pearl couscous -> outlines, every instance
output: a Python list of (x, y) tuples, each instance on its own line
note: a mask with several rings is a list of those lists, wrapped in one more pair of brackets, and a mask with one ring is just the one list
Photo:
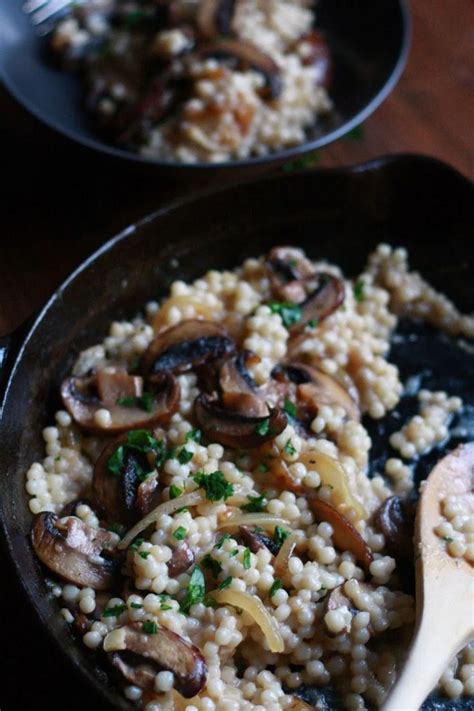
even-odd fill
[(70, 13), (57, 24), (50, 43), (52, 52), (66, 68), (80, 71), (86, 87), (86, 107), (94, 116), (99, 126), (115, 143), (148, 157), (187, 163), (225, 161), (263, 155), (303, 143), (320, 118), (333, 109), (327, 91), (331, 75), (330, 53), (322, 34), (314, 29), (316, 4), (310, 0), (175, 0), (168, 2), (153, 0), (89, 0), (73, 5)]
[[(276, 711), (308, 708), (295, 696), (307, 687), (335, 686), (343, 707), (354, 711), (381, 705), (397, 677), (413, 631), (414, 601), (407, 571), (413, 568), (409, 495), (413, 487), (412, 462), (449, 436), (450, 419), (463, 403), (443, 392), (419, 391), (420, 412), (389, 439), (394, 452), (378, 474), (368, 477), (371, 441), (364, 422), (385, 417), (399, 402), (404, 390), (396, 366), (388, 360), (390, 341), (400, 315), (426, 318), (452, 334), (473, 335), (473, 322), (408, 268), (406, 251), (380, 244), (359, 277), (351, 281), (334, 265), (311, 260), (294, 247), (276, 247), (265, 257), (249, 259), (233, 271), (210, 271), (190, 284), (174, 281), (167, 299), (148, 303), (143, 314), (128, 322), (114, 322), (103, 342), (82, 352), (61, 389), (64, 407), (43, 433), (47, 456), (31, 465), (25, 480), (33, 522), (32, 545), (53, 579), (51, 587), (66, 625), (120, 677), (123, 696), (144, 711)], [(470, 504), (460, 496), (444, 500), (437, 533), (450, 555), (473, 562), (474, 524)], [(440, 678), (439, 691), (452, 698), (474, 694), (474, 643), (468, 644)], [(404, 516), (403, 545), (396, 545), (384, 523), (394, 507)]]

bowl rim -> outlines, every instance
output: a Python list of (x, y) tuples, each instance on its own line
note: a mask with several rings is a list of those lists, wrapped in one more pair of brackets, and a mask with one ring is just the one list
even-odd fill
[[(0, 393), (0, 432), (3, 425), (3, 415), (24, 353), (37, 331), (61, 297), (64, 291), (102, 256), (115, 248), (132, 235), (175, 210), (191, 206), (203, 199), (232, 191), (241, 187), (248, 191), (255, 184), (263, 183), (292, 178), (278, 174), (269, 176), (260, 177), (239, 186), (223, 186), (218, 189), (208, 188), (190, 195), (183, 199), (175, 199), (119, 231), (79, 264), (53, 292), (39, 312), (9, 336), (0, 338), (0, 346), (8, 341), (16, 336), (20, 344), (16, 347), (12, 345), (12, 359), (3, 389)], [(60, 637), (47, 623), (48, 622), (36, 596), (31, 593), (31, 586), (15, 555), (15, 542), (12, 535), (11, 522), (5, 517), (3, 501), (0, 497), (0, 529), (2, 533), (0, 546), (6, 553), (18, 584), (36, 618), (49, 639), (66, 660), (67, 666), (105, 701), (114, 704), (115, 708), (130, 709), (128, 702), (118, 696), (118, 692), (105, 684), (91, 669), (74, 658), (68, 647)], [(299, 176), (317, 174), (345, 174), (351, 176), (356, 176), (362, 173), (389, 169), (394, 164), (404, 164), (408, 167), (414, 162), (431, 166), (435, 170), (455, 176), (473, 186), (472, 182), (451, 166), (438, 159), (419, 154), (402, 153), (375, 158), (362, 163), (338, 167), (297, 171)], [(2, 370), (2, 360), (0, 347), (0, 371)]]
[(396, 86), (407, 63), (412, 37), (412, 22), (408, 0), (397, 0), (400, 12), (402, 31), (399, 54), (396, 62), (381, 88), (357, 114), (337, 128), (319, 137), (301, 144), (265, 155), (236, 160), (213, 162), (182, 162), (157, 159), (122, 149), (98, 139), (79, 135), (73, 130), (64, 126), (58, 121), (48, 116), (24, 95), (11, 80), (1, 64), (0, 66), (0, 80), (13, 98), (37, 120), (74, 143), (81, 145), (93, 151), (135, 164), (167, 169), (183, 169), (191, 172), (202, 171), (211, 171), (217, 169), (241, 169), (266, 166), (292, 160), (321, 148), (341, 138), (366, 120), (384, 101)]

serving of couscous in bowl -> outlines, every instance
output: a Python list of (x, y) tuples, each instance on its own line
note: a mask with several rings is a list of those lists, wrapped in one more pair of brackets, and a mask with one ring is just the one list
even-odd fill
[[(311, 709), (306, 691), (312, 688), (315, 707), (359, 710), (381, 706), (399, 674), (413, 631), (414, 606), (412, 534), (417, 482), (415, 464), (449, 439), (463, 410), (463, 399), (443, 390), (403, 382), (390, 354), (401, 319), (426, 322), (470, 348), (474, 322), (409, 266), (407, 250), (380, 243), (369, 256), (363, 272), (348, 278), (336, 263), (310, 257), (296, 246), (277, 246), (228, 270), (209, 270), (189, 283), (176, 279), (163, 299), (148, 302), (133, 320), (115, 320), (101, 341), (82, 349), (61, 386), (62, 406), (44, 432), (45, 458), (30, 465), (25, 482), (33, 519), (31, 543), (45, 570), (50, 592), (58, 601), (58, 612), (77, 640), (112, 673), (126, 700), (145, 711), (278, 711)], [(437, 533), (443, 554), (474, 562), (474, 516), (471, 491), (443, 502)], [(439, 693), (452, 699), (474, 696), (474, 645), (470, 642), (450, 664), (439, 681)], [(381, 443), (390, 456), (373, 472), (371, 426), (397, 416), (397, 407), (410, 388), (418, 409)], [(336, 706), (328, 706), (318, 692), (330, 687), (336, 693)]]

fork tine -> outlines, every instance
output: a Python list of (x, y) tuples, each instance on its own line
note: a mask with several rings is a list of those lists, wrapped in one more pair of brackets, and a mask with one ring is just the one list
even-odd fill
[(33, 24), (38, 25), (49, 19), (53, 15), (58, 12), (71, 3), (71, 0), (50, 0), (36, 12), (34, 14), (32, 17)]

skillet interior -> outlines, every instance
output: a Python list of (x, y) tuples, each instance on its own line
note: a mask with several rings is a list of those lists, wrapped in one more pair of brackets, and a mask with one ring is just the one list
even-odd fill
[[(405, 156), (380, 160), (360, 167), (283, 176), (235, 188), (161, 211), (113, 239), (89, 260), (57, 291), (33, 325), (16, 361), (6, 392), (2, 420), (2, 456), (0, 492), (6, 539), (20, 579), (41, 620), (64, 653), (106, 702), (117, 708), (129, 708), (111, 686), (100, 682), (92, 656), (72, 640), (58, 613), (57, 602), (47, 595), (40, 567), (34, 559), (27, 540), (31, 518), (24, 489), (24, 475), (30, 463), (42, 455), (41, 428), (49, 423), (58, 405), (58, 385), (78, 351), (102, 337), (111, 320), (133, 315), (146, 300), (161, 295), (175, 278), (192, 279), (208, 269), (231, 267), (247, 256), (259, 254), (275, 243), (301, 244), (312, 255), (335, 260), (349, 274), (358, 273), (370, 249), (381, 240), (409, 247), (412, 264), (467, 311), (474, 308), (474, 286), (472, 280), (472, 242), (469, 237), (474, 219), (473, 185), (443, 164), (423, 157)], [(472, 354), (456, 365), (458, 388), (465, 392), (465, 381), (458, 374), (472, 367)], [(468, 702), (434, 702), (439, 709), (469, 708)], [(405, 361), (423, 364), (427, 349)], [(40, 638), (35, 643), (39, 657), (42, 643)], [(447, 367), (453, 369), (453, 360), (447, 355)], [(474, 407), (474, 393), (466, 393)]]

